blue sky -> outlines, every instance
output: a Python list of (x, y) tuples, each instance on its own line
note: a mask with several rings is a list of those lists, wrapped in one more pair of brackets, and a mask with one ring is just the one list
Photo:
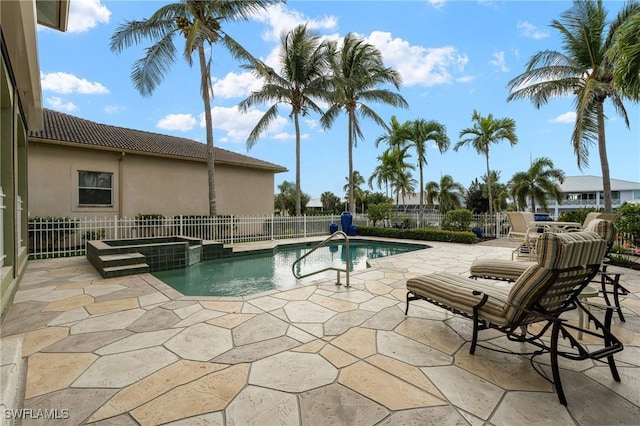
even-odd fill
[[(490, 147), (490, 166), (499, 171), (504, 184), (517, 172), (527, 170), (531, 159), (547, 156), (568, 176), (587, 175), (602, 176), (597, 147), (592, 147), (588, 166), (579, 171), (570, 141), (574, 118), (572, 98), (556, 99), (538, 111), (528, 100), (506, 102), (508, 81), (523, 72), (527, 61), (536, 51), (561, 48), (557, 32), (548, 25), (572, 4), (564, 1), (292, 1), (273, 7), (250, 22), (231, 24), (225, 30), (254, 55), (277, 67), (276, 54), (280, 33), (304, 22), (321, 35), (338, 39), (353, 31), (380, 49), (387, 65), (398, 70), (404, 79), (400, 92), (410, 104), (408, 110), (370, 104), (387, 123), (393, 114), (401, 121), (423, 118), (444, 123), (452, 146), (459, 140), (459, 130), (471, 126), (472, 111), (515, 119), (519, 143), (513, 148), (506, 142)], [(142, 56), (145, 45), (130, 48), (118, 56), (109, 50), (109, 40), (119, 23), (148, 17), (164, 2), (138, 1), (72, 0), (67, 34), (39, 28), (38, 38), (44, 106), (97, 122), (205, 141), (198, 67), (189, 68), (180, 56), (152, 97), (144, 98), (136, 91), (130, 79), (131, 65)], [(214, 136), (216, 146), (284, 166), (290, 171), (276, 175), (276, 186), (284, 180), (295, 181), (295, 143), (293, 126), (287, 107), (280, 108), (280, 116), (252, 149), (246, 151), (245, 139), (267, 106), (259, 106), (243, 115), (234, 107), (261, 83), (243, 71), (222, 46), (215, 46), (212, 73), (214, 81)], [(317, 198), (326, 190), (341, 196), (348, 172), (346, 120), (341, 116), (329, 131), (322, 131), (314, 114), (302, 121), (301, 185), (304, 192)], [(612, 178), (640, 182), (640, 105), (626, 101), (630, 130), (608, 102), (605, 107), (608, 154)], [(425, 182), (447, 174), (465, 186), (486, 172), (484, 158), (469, 147), (441, 154), (435, 147), (428, 152)], [(373, 122), (362, 121), (365, 138), (354, 151), (354, 166), (367, 180), (385, 146), (375, 147), (375, 139), (385, 131)], [(624, 3), (609, 0), (606, 4), (611, 19)]]

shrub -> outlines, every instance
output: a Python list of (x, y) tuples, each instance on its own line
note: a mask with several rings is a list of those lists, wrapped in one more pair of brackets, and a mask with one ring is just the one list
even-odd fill
[(365, 236), (373, 236), (403, 239), (408, 239), (430, 241), (451, 242), (458, 243), (471, 244), (477, 242), (477, 238), (475, 234), (471, 232), (461, 232), (432, 229), (409, 229), (383, 228), (363, 226), (358, 226), (357, 231), (358, 235)]
[(368, 219), (372, 221), (374, 226), (375, 226), (378, 221), (382, 220), (386, 217), (389, 217), (393, 211), (393, 206), (389, 203), (384, 202), (377, 204), (371, 204), (368, 206), (367, 213)]
[(466, 209), (458, 209), (446, 212), (445, 216), (442, 223), (442, 229), (450, 231), (469, 231), (471, 223), (473, 219), (473, 215), (471, 211)]
[(625, 203), (617, 209), (617, 213), (620, 213), (621, 217), (617, 220), (617, 225), (619, 232), (631, 234), (634, 243), (636, 244), (640, 243), (640, 204), (633, 204)]
[(574, 222), (583, 223), (586, 218), (587, 214), (594, 211), (598, 210), (594, 208), (582, 208), (575, 211), (568, 211), (560, 213), (559, 218), (558, 216), (558, 221), (569, 222)]

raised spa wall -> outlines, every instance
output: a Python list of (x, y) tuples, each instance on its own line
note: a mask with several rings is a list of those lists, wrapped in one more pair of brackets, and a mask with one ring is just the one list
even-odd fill
[(113, 240), (89, 241), (87, 245), (87, 258), (90, 262), (104, 278), (109, 278), (121, 276), (183, 268), (202, 261), (232, 256), (232, 249), (224, 247), (222, 243), (208, 241), (203, 243), (202, 239), (177, 236), (179, 237), (159, 237)]

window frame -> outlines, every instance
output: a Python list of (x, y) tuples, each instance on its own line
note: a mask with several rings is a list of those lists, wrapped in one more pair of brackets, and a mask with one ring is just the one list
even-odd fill
[[(101, 171), (83, 170), (77, 169), (77, 175), (78, 179), (77, 184), (77, 204), (79, 208), (103, 208), (107, 207), (111, 208), (114, 207), (114, 173), (112, 172)], [(82, 190), (108, 191), (110, 195), (110, 201), (108, 204), (100, 203), (85, 203), (81, 202), (82, 197), (81, 194)], [(82, 180), (81, 176), (83, 173), (100, 174), (109, 175), (109, 187), (92, 186), (92, 187), (81, 185)]]

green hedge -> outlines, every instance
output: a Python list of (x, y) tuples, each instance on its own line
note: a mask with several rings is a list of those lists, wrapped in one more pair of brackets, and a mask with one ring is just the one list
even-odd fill
[(447, 231), (436, 229), (407, 229), (385, 228), (362, 226), (357, 226), (357, 234), (361, 236), (373, 236), (393, 238), (432, 241), (449, 242), (469, 244), (477, 242), (477, 237), (473, 232)]

